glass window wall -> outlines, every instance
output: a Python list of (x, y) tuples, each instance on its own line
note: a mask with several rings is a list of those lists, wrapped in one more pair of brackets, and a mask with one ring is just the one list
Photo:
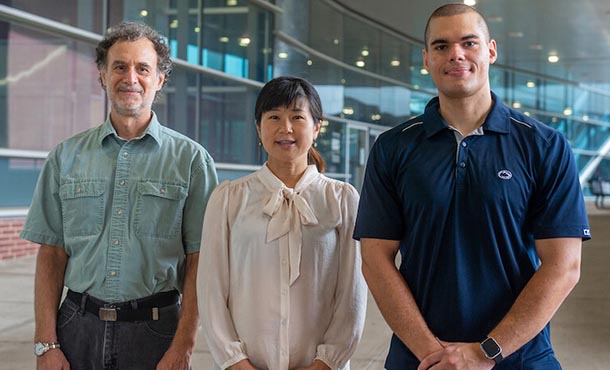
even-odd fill
[[(72, 0), (62, 3), (62, 7), (40, 0), (15, 0), (9, 6), (65, 24), (100, 34), (110, 25), (126, 20), (143, 21), (166, 35), (174, 57), (180, 61), (154, 108), (162, 122), (202, 143), (217, 161), (221, 178), (233, 178), (247, 173), (266, 159), (258, 146), (253, 114), (254, 104), (260, 85), (274, 76), (289, 74), (305, 77), (314, 83), (321, 95), (326, 118), (317, 146), (326, 160), (329, 174), (359, 186), (363, 158), (379, 133), (422, 112), (436, 89), (423, 66), (422, 45), (394, 32), (363, 21), (346, 10), (322, 0), (285, 0), (280, 2), (284, 14), (274, 13), (247, 0), (133, 0)], [(102, 122), (107, 114), (106, 99), (93, 61), (95, 45), (23, 26), (17, 21), (0, 21), (0, 150), (48, 151), (63, 139)], [(574, 147), (580, 171), (589, 174), (596, 165), (594, 173), (610, 176), (610, 161), (604, 151), (610, 140), (610, 96), (606, 86), (590, 86), (494, 65), (490, 72), (491, 87), (505, 103), (561, 131)], [(42, 159), (18, 158), (5, 153), (0, 159), (0, 191), (15, 183), (20, 186), (0, 199), (0, 207), (27, 206)], [(606, 156), (598, 166), (600, 156)]]

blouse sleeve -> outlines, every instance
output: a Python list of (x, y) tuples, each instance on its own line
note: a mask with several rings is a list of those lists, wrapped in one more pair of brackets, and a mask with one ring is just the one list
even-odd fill
[(324, 362), (332, 369), (342, 369), (346, 364), (355, 351), (361, 337), (364, 325), (367, 300), (367, 288), (361, 269), (362, 265), (360, 249), (360, 244), (352, 238), (359, 196), (356, 190), (350, 184), (344, 184), (341, 194), (341, 209), (342, 221), (338, 228), (338, 236), (339, 264), (338, 279), (335, 294), (335, 301), (332, 320), (324, 336), (323, 344), (318, 345), (316, 358)]
[(204, 333), (215, 362), (220, 368), (224, 369), (242, 360), (247, 358), (245, 346), (238, 338), (228, 305), (230, 281), (229, 266), (229, 239), (228, 216), (227, 212), (230, 188), (229, 182), (224, 182), (215, 189), (210, 197), (204, 218), (197, 279), (197, 289), (198, 305)]

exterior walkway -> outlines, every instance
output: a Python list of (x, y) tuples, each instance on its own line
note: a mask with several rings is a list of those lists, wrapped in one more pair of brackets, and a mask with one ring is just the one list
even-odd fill
[[(564, 370), (610, 370), (610, 277), (610, 211), (604, 212), (591, 209), (590, 218), (593, 240), (586, 243), (583, 252), (582, 273), (580, 283), (558, 312), (552, 324), (552, 336), (557, 354), (562, 363)], [(35, 358), (33, 354), (33, 284), (35, 256), (0, 262), (0, 356), (0, 370), (35, 369)], [(366, 325), (362, 342), (352, 360), (352, 370), (382, 370), (391, 332), (381, 317), (374, 302), (370, 297)], [(211, 357), (205, 345), (204, 339), (200, 336), (193, 362), (193, 370), (209, 370), (213, 369)]]

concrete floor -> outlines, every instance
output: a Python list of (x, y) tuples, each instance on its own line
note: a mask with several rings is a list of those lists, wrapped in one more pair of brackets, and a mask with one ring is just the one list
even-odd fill
[[(591, 209), (590, 220), (593, 240), (586, 243), (583, 252), (582, 274), (580, 282), (557, 313), (552, 323), (552, 337), (557, 354), (565, 370), (610, 370), (610, 211), (604, 212)], [(0, 370), (12, 370), (35, 369), (32, 340), (34, 327), (33, 320), (33, 284), (35, 257), (29, 257), (16, 260), (0, 261), (0, 346)], [(372, 299), (370, 297), (365, 329), (362, 341), (352, 360), (352, 370), (382, 370), (391, 332), (381, 317)], [(207, 370), (213, 368), (211, 357), (201, 335), (193, 359), (193, 370)]]

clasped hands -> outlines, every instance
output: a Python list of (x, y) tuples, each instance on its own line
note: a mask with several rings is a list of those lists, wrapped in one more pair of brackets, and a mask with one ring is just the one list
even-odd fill
[(447, 342), (438, 340), (441, 348), (427, 355), (420, 363), (418, 370), (491, 370), (495, 365), (494, 361), (485, 357), (480, 347), (479, 343), (469, 343)]

